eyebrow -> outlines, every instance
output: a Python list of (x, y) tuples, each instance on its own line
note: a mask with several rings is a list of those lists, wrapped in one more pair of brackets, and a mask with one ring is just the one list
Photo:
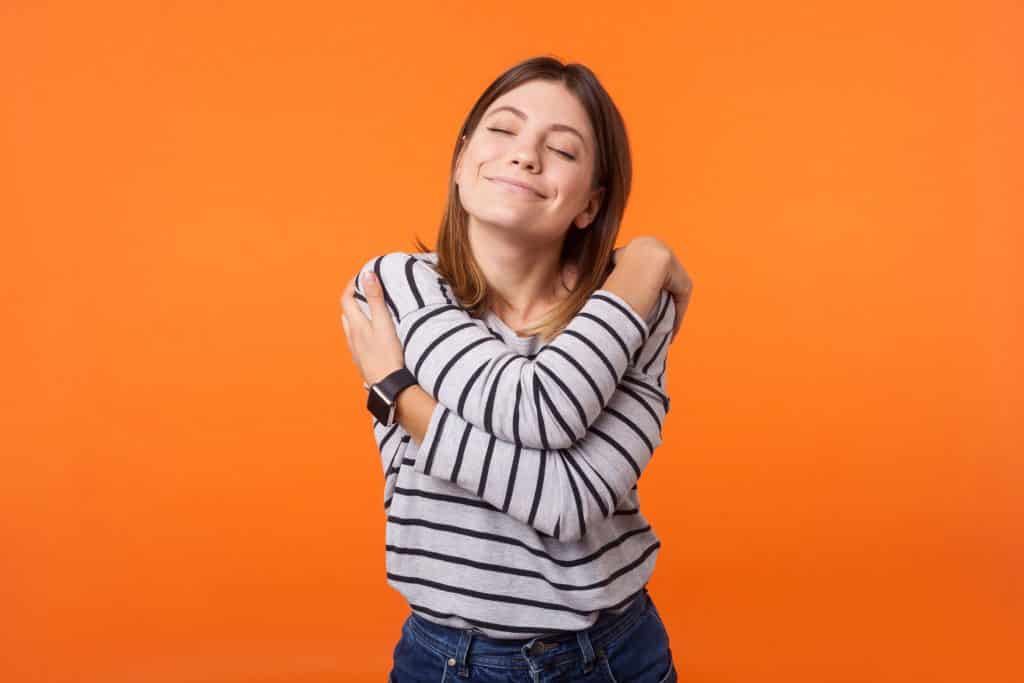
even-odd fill
[[(579, 137), (585, 148), (586, 146), (586, 141), (583, 135), (575, 128), (566, 124), (557, 123), (550, 126), (551, 130), (570, 132)], [(528, 119), (527, 115), (520, 110), (512, 106), (504, 105), (493, 110), (487, 114), (487, 118), (501, 111), (508, 111), (516, 115), (524, 121)]]

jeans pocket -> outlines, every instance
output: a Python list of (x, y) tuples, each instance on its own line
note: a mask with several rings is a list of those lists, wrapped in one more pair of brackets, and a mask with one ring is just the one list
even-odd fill
[(447, 657), (416, 639), (407, 626), (403, 629), (401, 637), (393, 651), (393, 662), (392, 669), (389, 673), (389, 683), (436, 683), (446, 680), (448, 668)]
[(677, 680), (671, 651), (668, 642), (668, 635), (653, 606), (640, 620), (638, 624), (621, 637), (601, 647), (598, 653), (600, 664), (610, 683), (663, 683)]

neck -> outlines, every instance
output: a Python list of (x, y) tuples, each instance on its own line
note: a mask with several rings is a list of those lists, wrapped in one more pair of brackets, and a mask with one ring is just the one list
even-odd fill
[(562, 284), (560, 257), (562, 242), (537, 244), (508, 240), (508, 230), (497, 230), (475, 224), (471, 221), (468, 232), (469, 241), (474, 256), (484, 275), (493, 296), (492, 311), (513, 327), (520, 326), (544, 315), (568, 294)]

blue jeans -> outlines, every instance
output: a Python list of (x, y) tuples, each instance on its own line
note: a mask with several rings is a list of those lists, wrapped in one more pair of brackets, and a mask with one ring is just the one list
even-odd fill
[(542, 636), (530, 639), (500, 640), (485, 637), (475, 629), (458, 629), (433, 623), (412, 612), (404, 623), (401, 637), (393, 652), (393, 668), (388, 677), (388, 683), (553, 683), (557, 681), (585, 683), (673, 683), (678, 680), (669, 643), (669, 636), (648, 591), (645, 587), (640, 597), (621, 615), (605, 614), (589, 629), (555, 636)]

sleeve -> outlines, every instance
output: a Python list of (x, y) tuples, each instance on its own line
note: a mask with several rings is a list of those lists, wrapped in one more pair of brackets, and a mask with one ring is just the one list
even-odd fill
[(578, 441), (603, 411), (631, 362), (636, 361), (649, 337), (649, 323), (615, 293), (602, 289), (595, 291), (567, 327), (531, 358), (516, 353), (469, 312), (455, 303), (446, 288), (446, 283), (428, 263), (408, 253), (392, 252), (369, 260), (360, 271), (355, 296), (368, 316), (372, 317), (362, 290), (361, 275), (368, 270), (374, 272), (383, 286), (384, 297), (404, 348), (406, 367), (415, 375), (421, 387), (461, 419), (508, 442), (532, 448), (565, 449)]
[[(389, 510), (392, 495), (397, 481), (397, 476), (404, 459), (412, 455), (415, 451), (416, 446), (410, 435), (397, 424), (385, 426), (371, 415), (370, 417), (375, 440), (381, 459), (385, 484), (384, 489), (384, 509)], [(414, 446), (410, 449), (410, 441)]]
[(447, 480), (472, 493), (500, 511), (562, 541), (576, 541), (614, 512), (623, 496), (636, 486), (640, 477), (662, 440), (662, 429), (670, 401), (663, 388), (667, 357), (667, 340), (671, 335), (675, 318), (674, 299), (663, 290), (661, 307), (651, 336), (641, 353), (641, 364), (631, 365), (602, 413), (579, 441), (565, 448), (534, 449), (505, 441), (472, 425), (441, 403), (436, 406), (423, 441), (415, 452), (415, 471)]

